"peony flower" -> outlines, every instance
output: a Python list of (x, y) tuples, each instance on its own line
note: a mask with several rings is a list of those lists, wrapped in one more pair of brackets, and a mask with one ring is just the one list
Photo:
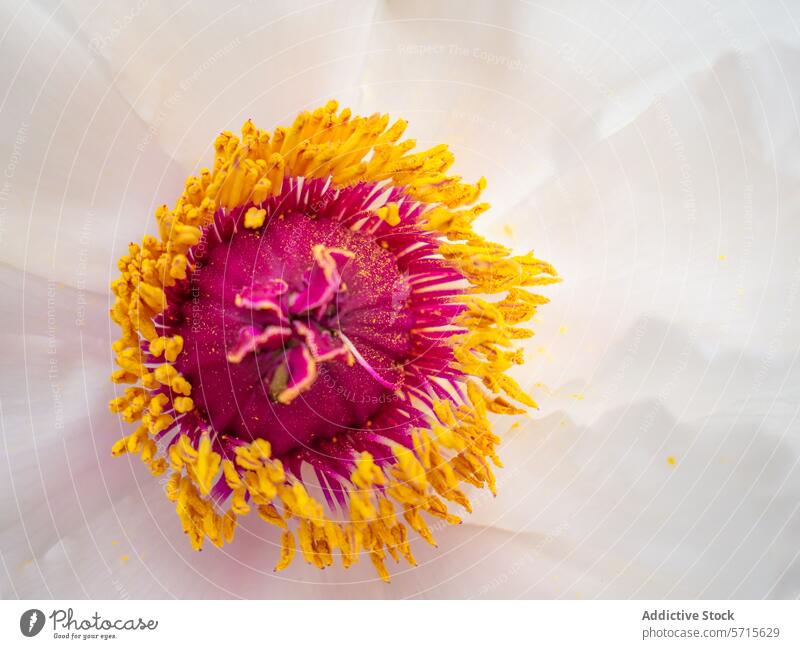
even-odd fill
[[(83, 3), (67, 0), (55, 8), (39, 3), (3, 3), (0, 113), (0, 337), (0, 596), (7, 598), (665, 598), (796, 597), (800, 591), (797, 554), (800, 453), (796, 431), (798, 368), (798, 137), (797, 18), (777, 3), (593, 4), (414, 2), (213, 3)], [(154, 213), (165, 202), (174, 207), (189, 177), (214, 166), (216, 134), (252, 119), (263, 128), (292, 123), (298, 112), (317, 107), (333, 96), (362, 116), (385, 112), (405, 118), (421, 152), (447, 141), (457, 160), (447, 173), (490, 182), (468, 210), (485, 201), (493, 207), (473, 221), (473, 231), (521, 256), (531, 249), (555, 265), (564, 281), (541, 290), (552, 301), (527, 324), (537, 335), (513, 341), (527, 361), (506, 371), (539, 405), (538, 411), (503, 395), (525, 415), (487, 413), (503, 468), (493, 466), (497, 491), (462, 485), (473, 512), (442, 498), (461, 525), (421, 513), (439, 547), (432, 547), (394, 508), (418, 567), (385, 556), (392, 583), (383, 583), (362, 547), (358, 562), (345, 571), (335, 548), (336, 565), (322, 571), (304, 561), (297, 537), (292, 567), (276, 573), (284, 529), (262, 521), (252, 497), (230, 543), (194, 550), (165, 491), (172, 469), (155, 478), (137, 453), (112, 458), (111, 445), (138, 429), (107, 407), (134, 384), (112, 384), (120, 328), (107, 317), (130, 241), (162, 240)], [(347, 524), (351, 512), (336, 499), (349, 489), (330, 487), (331, 508), (314, 470), (300, 471), (305, 490), (332, 523)], [(368, 373), (348, 348), (353, 366), (343, 357), (314, 364), (319, 385), (345, 371)], [(235, 306), (227, 316), (242, 315), (240, 328), (266, 323), (267, 313)], [(387, 370), (346, 330), (347, 338), (381, 378)], [(281, 226), (265, 213), (261, 229), (238, 228), (243, 237)], [(232, 363), (219, 357), (232, 372), (254, 365), (253, 352)], [(190, 418), (201, 413), (201, 390), (192, 382), (192, 408)], [(285, 406), (298, 409), (311, 398), (313, 385)], [(308, 248), (300, 277), (313, 268), (313, 248)], [(387, 468), (395, 455), (369, 452)], [(187, 342), (173, 363), (192, 360)], [(157, 359), (171, 366), (175, 343)], [(505, 298), (462, 293), (491, 303)]]
[(333, 102), (298, 115), (291, 126), (264, 132), (247, 120), (239, 138), (225, 131), (216, 139), (214, 166), (186, 179), (185, 190), (172, 209), (163, 204), (156, 212), (159, 236), (147, 236), (118, 262), (122, 276), (111, 284), (116, 300), (110, 314), (123, 332), (114, 347), (118, 367), (111, 380), (127, 387), (109, 406), (137, 428), (114, 444), (113, 455), (138, 454), (156, 477), (169, 471), (166, 492), (194, 549), (201, 550), (206, 539), (218, 546), (233, 540), (238, 518), (253, 512), (282, 531), (278, 571), (290, 565), (298, 546), (306, 562), (324, 569), (338, 557), (347, 568), (363, 553), (368, 555), (383, 580), (389, 581), (386, 556), (416, 564), (409, 543), (409, 528), (434, 545), (428, 522), (432, 517), (459, 524), (452, 505), (471, 511), (464, 484), (495, 491), (493, 468), (501, 466), (488, 414), (518, 415), (535, 404), (506, 371), (523, 360), (515, 342), (533, 334), (523, 326), (547, 300), (528, 289), (556, 281), (554, 268), (530, 254), (519, 256), (477, 234), (471, 224), (489, 205), (477, 202), (486, 181), (468, 184), (448, 172), (455, 159), (445, 145), (414, 153), (415, 141), (402, 138), (407, 122), (378, 114), (360, 118)]

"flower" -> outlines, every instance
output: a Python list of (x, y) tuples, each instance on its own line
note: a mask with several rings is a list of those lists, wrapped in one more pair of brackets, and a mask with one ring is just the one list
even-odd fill
[(165, 490), (193, 547), (200, 551), (206, 539), (218, 546), (233, 540), (238, 518), (252, 512), (282, 530), (278, 570), (288, 567), (298, 546), (305, 561), (325, 569), (339, 556), (345, 568), (367, 553), (382, 579), (389, 581), (386, 556), (415, 564), (409, 543), (409, 528), (433, 545), (429, 517), (460, 523), (450, 507), (472, 509), (463, 485), (496, 490), (492, 467), (500, 467), (490, 415), (519, 415), (536, 404), (506, 372), (524, 360), (514, 341), (533, 334), (524, 324), (547, 299), (529, 289), (558, 280), (553, 268), (530, 253), (519, 256), (473, 232), (472, 223), (489, 205), (477, 202), (486, 181), (468, 184), (447, 173), (455, 159), (445, 144), (413, 154), (413, 140), (401, 140), (407, 123), (381, 115), (359, 117), (331, 102), (270, 133), (246, 121), (240, 138), (224, 131), (216, 140), (214, 166), (188, 178), (175, 207), (156, 210), (159, 236), (147, 236), (120, 260), (111, 315), (123, 333), (114, 346), (118, 368), (111, 380), (125, 387), (109, 406), (137, 428), (114, 444), (112, 454), (137, 453), (155, 476), (169, 472)]
[[(710, 15), (703, 3), (644, 11), (591, 4), (558, 12), (537, 4), (473, 3), (332, 3), (240, 3), (235, 7), (200, 0), (177, 8), (163, 4), (63, 3), (55, 13), (37, 3), (6, 7), (7, 31), (2, 42), (6, 91), (0, 114), (6, 136), (0, 155), (0, 273), (3, 288), (0, 423), (2, 434), (1, 598), (552, 598), (797, 597), (800, 480), (796, 438), (797, 332), (797, 130), (791, 107), (798, 104), (797, 37), (776, 3), (726, 6)], [(493, 208), (476, 221), (476, 230), (521, 252), (533, 247), (569, 280), (543, 290), (552, 300), (535, 321), (536, 337), (518, 341), (527, 359), (513, 374), (540, 404), (535, 417), (496, 417), (504, 469), (496, 471), (498, 492), (468, 490), (473, 509), (460, 526), (432, 521), (438, 549), (412, 533), (409, 541), (421, 569), (390, 565), (392, 584), (382, 584), (367, 557), (349, 569), (318, 570), (297, 557), (290, 570), (273, 573), (281, 532), (252, 515), (238, 518), (235, 543), (194, 553), (162, 492), (168, 473), (154, 480), (138, 456), (110, 457), (109, 446), (132, 428), (107, 408), (118, 387), (108, 381), (118, 329), (108, 318), (117, 261), (145, 233), (158, 234), (151, 212), (182, 189), (185, 177), (213, 161), (213, 127), (257, 117), (267, 125), (283, 123), (330, 94), (369, 114), (380, 109), (406, 117), (421, 149), (446, 140), (456, 154), (458, 174), (491, 180), (482, 196)]]

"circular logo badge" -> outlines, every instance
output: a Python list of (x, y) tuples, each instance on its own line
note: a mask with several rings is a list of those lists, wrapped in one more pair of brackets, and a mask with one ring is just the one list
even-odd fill
[(24, 612), (20, 619), (20, 629), (23, 635), (27, 637), (32, 637), (37, 635), (42, 629), (45, 623), (45, 615), (40, 609), (31, 609)]

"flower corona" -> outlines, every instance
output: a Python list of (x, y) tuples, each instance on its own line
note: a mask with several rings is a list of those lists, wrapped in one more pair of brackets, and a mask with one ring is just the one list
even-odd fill
[(506, 372), (524, 360), (515, 341), (533, 335), (523, 324), (548, 300), (529, 288), (558, 281), (554, 268), (530, 254), (520, 255), (473, 232), (472, 223), (489, 205), (477, 202), (486, 181), (468, 184), (447, 172), (455, 158), (444, 144), (414, 154), (415, 141), (402, 139), (406, 121), (389, 122), (388, 115), (355, 116), (332, 101), (269, 133), (246, 121), (239, 138), (225, 131), (216, 139), (214, 166), (188, 178), (176, 206), (157, 209), (158, 236), (147, 236), (118, 262), (122, 276), (111, 284), (116, 300), (110, 315), (123, 331), (114, 348), (118, 368), (111, 380), (126, 386), (109, 406), (137, 428), (113, 445), (112, 454), (137, 453), (155, 475), (166, 474), (166, 492), (194, 549), (232, 542), (238, 518), (251, 512), (280, 529), (281, 548), (275, 569), (285, 569), (298, 551), (307, 562), (323, 569), (338, 560), (347, 568), (365, 554), (387, 582), (386, 557), (413, 563), (409, 530), (431, 543), (430, 516), (458, 524), (453, 507), (471, 511), (464, 485), (495, 490), (492, 466), (501, 466), (495, 450), (500, 440), (490, 427), (495, 415), (520, 415), (536, 404)]

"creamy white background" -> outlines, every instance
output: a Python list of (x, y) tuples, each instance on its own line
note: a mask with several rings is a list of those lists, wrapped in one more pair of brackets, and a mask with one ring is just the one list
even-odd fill
[[(11, 0), (0, 6), (0, 367), (0, 593), (4, 598), (435, 597), (683, 597), (795, 597), (799, 596), (800, 467), (798, 342), (800, 338), (800, 10), (787, 2), (344, 2), (28, 3)], [(475, 493), (476, 511), (461, 527), (437, 530), (438, 550), (414, 540), (419, 568), (396, 567), (391, 585), (378, 582), (370, 565), (319, 572), (298, 561), (276, 576), (277, 536), (257, 520), (245, 521), (233, 546), (193, 553), (160, 486), (137, 460), (109, 458), (109, 448), (125, 428), (107, 408), (115, 326), (108, 321), (109, 284), (128, 242), (152, 230), (155, 206), (175, 199), (186, 175), (211, 162), (213, 137), (222, 129), (237, 130), (248, 116), (267, 129), (333, 97), (363, 114), (379, 111), (405, 117), (421, 146), (448, 141), (457, 155), (456, 171), (471, 179), (486, 175), (492, 210), (480, 219), (481, 232), (552, 261), (564, 278), (536, 319), (537, 336), (526, 345), (529, 362), (516, 374), (540, 402), (541, 409), (504, 438), (498, 498)]]

